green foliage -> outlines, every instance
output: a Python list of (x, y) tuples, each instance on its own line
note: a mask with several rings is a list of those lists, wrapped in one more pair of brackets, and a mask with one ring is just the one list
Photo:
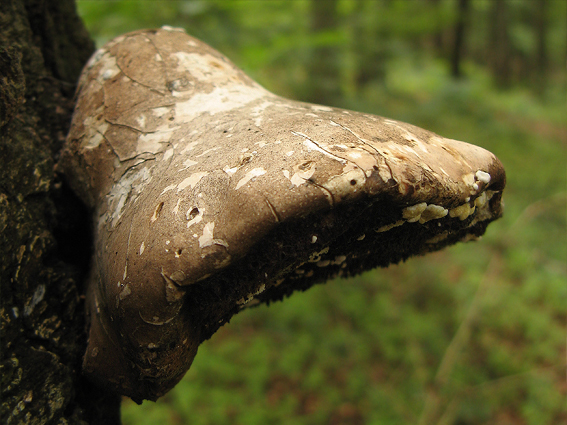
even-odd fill
[[(549, 62), (545, 96), (533, 88), (531, 74), (519, 75), (508, 90), (499, 89), (484, 57), (488, 47), (490, 2), (473, 0), (469, 17), (474, 23), (467, 33), (468, 56), (463, 65), (465, 78), (457, 81), (450, 78), (447, 50), (456, 16), (455, 0), (412, 1), (408, 0), (354, 1), (339, 1), (336, 28), (317, 31), (310, 30), (310, 1), (204, 1), (178, 2), (78, 1), (79, 11), (99, 44), (120, 33), (144, 27), (167, 25), (180, 26), (226, 54), (255, 79), (277, 94), (300, 99), (317, 77), (309, 72), (313, 49), (331, 46), (339, 53), (336, 80), (339, 91), (333, 104), (407, 121), (447, 136), (478, 144), (494, 152), (504, 163), (508, 177), (505, 217), (489, 227), (484, 239), (347, 280), (330, 282), (276, 304), (244, 311), (199, 348), (195, 362), (183, 381), (160, 401), (139, 406), (124, 400), (123, 423), (262, 424), (554, 424), (567, 421), (565, 376), (567, 304), (567, 138), (564, 63), (566, 1), (549, 1), (547, 41)], [(508, 1), (511, 51), (529, 60), (537, 43), (531, 26), (535, 1)], [(441, 36), (442, 46), (434, 47), (437, 34)]]

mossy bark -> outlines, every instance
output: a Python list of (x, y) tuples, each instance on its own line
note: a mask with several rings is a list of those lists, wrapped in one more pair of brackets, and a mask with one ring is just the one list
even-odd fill
[(1, 0), (0, 5), (0, 244), (1, 334), (0, 371), (2, 379), (0, 416), (5, 424), (119, 423), (119, 397), (102, 393), (81, 378), (81, 358), (86, 346), (82, 281), (87, 268), (91, 242), (86, 227), (89, 214), (55, 176), (54, 166), (68, 129), (73, 108), (75, 87), (81, 68), (93, 51), (94, 45), (76, 13), (73, 0)]

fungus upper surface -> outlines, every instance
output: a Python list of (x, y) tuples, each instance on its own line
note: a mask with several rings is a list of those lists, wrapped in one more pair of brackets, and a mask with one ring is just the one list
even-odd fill
[(134, 32), (111, 41), (94, 55), (83, 71), (71, 131), (59, 166), (73, 187), (94, 211), (96, 248), (88, 295), (91, 323), (89, 344), (84, 365), (85, 372), (93, 379), (135, 399), (156, 399), (173, 386), (188, 369), (199, 345), (246, 305), (274, 300), (335, 276), (350, 275), (481, 236), (489, 222), (501, 216), (501, 195), (505, 182), (503, 166), (493, 154), (479, 147), (442, 137), (411, 125), (373, 115), (288, 100), (266, 91), (215, 50), (175, 28)]

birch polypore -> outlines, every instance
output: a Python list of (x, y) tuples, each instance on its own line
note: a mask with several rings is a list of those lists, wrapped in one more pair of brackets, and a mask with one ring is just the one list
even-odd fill
[(59, 166), (72, 186), (94, 212), (95, 250), (87, 296), (89, 339), (83, 367), (89, 378), (135, 400), (156, 399), (179, 382), (195, 356), (198, 345), (246, 305), (278, 299), (335, 276), (348, 276), (482, 235), (488, 223), (501, 215), (500, 200), (506, 177), (498, 158), (481, 148), (442, 137), (411, 125), (373, 115), (288, 100), (266, 91), (215, 50), (175, 28), (133, 32), (111, 41), (94, 55), (82, 72), (71, 130)]

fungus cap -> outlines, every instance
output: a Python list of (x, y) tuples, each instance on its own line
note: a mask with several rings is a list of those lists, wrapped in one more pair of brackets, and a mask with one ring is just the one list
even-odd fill
[(165, 27), (158, 30), (142, 30), (119, 37), (96, 52), (82, 73), (72, 125), (59, 166), (73, 188), (94, 211), (95, 251), (88, 289), (89, 341), (82, 368), (92, 380), (136, 400), (157, 399), (176, 384), (190, 366), (199, 345), (242, 308), (253, 303), (273, 301), (336, 276), (348, 276), (481, 236), (489, 222), (501, 216), (501, 195), (505, 182), (504, 168), (494, 155), (479, 147), (446, 138), (408, 124), (368, 114), (289, 100), (272, 94), (253, 81), (218, 52), (181, 30)]

